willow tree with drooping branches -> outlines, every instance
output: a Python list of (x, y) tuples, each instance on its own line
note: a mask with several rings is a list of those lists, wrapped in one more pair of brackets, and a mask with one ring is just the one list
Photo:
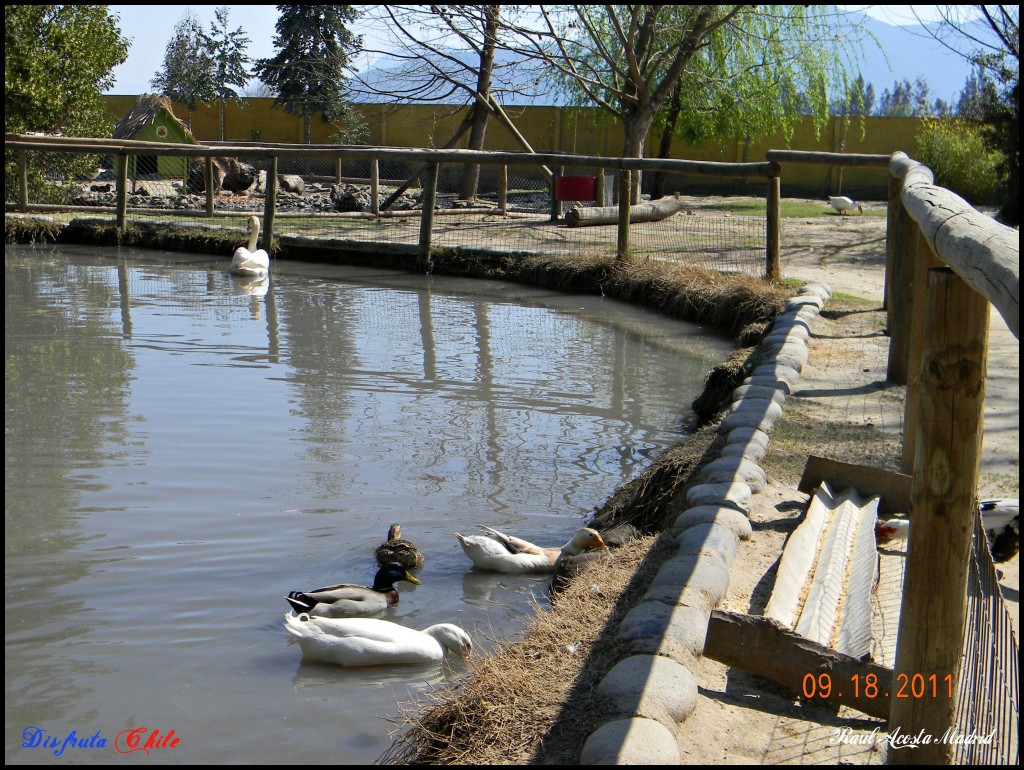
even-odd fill
[[(622, 5), (614, 6), (540, 6), (534, 22), (517, 26), (516, 52), (545, 62), (573, 104), (597, 106), (614, 116), (623, 126), (623, 157), (643, 157), (650, 132), (661, 118), (671, 135), (678, 131), (694, 141), (731, 135), (750, 138), (781, 129), (790, 133), (796, 122), (809, 112), (823, 124), (827, 119), (831, 93), (847, 93), (846, 58), (837, 54), (837, 48), (852, 49), (854, 37), (841, 23), (841, 16), (823, 6), (679, 5)], [(635, 175), (631, 194), (634, 201), (639, 198), (639, 174)]]

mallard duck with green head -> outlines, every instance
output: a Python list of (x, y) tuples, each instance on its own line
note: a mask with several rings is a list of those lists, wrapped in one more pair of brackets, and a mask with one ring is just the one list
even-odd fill
[(306, 613), (311, 616), (334, 618), (365, 616), (375, 614), (399, 603), (399, 594), (395, 586), (396, 582), (405, 581), (415, 584), (421, 584), (401, 563), (392, 562), (384, 564), (376, 573), (373, 586), (369, 587), (350, 584), (341, 584), (305, 591), (292, 591), (285, 597), (297, 614)]

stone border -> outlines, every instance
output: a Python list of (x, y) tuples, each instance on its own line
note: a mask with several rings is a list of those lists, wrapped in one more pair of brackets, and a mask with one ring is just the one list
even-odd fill
[(764, 457), (770, 434), (808, 358), (807, 342), (811, 324), (833, 292), (826, 284), (805, 285), (786, 305), (757, 351), (765, 358), (733, 393), (733, 401), (719, 427), (728, 434), (721, 456), (699, 470), (698, 484), (689, 490), (684, 501), (677, 499), (671, 505), (681, 510), (670, 530), (679, 551), (662, 565), (644, 596), (624, 617), (616, 634), (634, 652), (616, 664), (596, 687), (597, 692), (611, 699), (610, 719), (588, 736), (581, 750), (580, 764), (680, 764), (677, 729), (697, 705), (697, 682), (688, 666), (702, 654), (710, 615), (724, 597), (739, 540), (748, 540), (753, 533), (747, 514), (749, 497), (765, 488), (766, 477), (758, 462)]

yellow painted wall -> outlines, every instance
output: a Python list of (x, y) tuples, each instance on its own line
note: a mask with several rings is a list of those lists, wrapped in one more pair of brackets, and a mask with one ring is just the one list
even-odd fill
[[(913, 156), (920, 120), (913, 118), (889, 118), (867, 117), (863, 138), (859, 121), (855, 119), (844, 129), (842, 120), (834, 117), (817, 135), (810, 117), (797, 127), (789, 144), (781, 134), (745, 146), (741, 140), (695, 146), (674, 139), (671, 152), (674, 158), (728, 162), (763, 161), (767, 149), (889, 154), (900, 149)], [(537, 152), (564, 152), (611, 157), (620, 155), (624, 136), (619, 123), (596, 108), (541, 107), (509, 107), (507, 111), (522, 134)], [(438, 105), (391, 105), (355, 104), (370, 130), (365, 144), (401, 147), (441, 147), (451, 138), (467, 108)], [(225, 140), (302, 143), (302, 119), (273, 106), (272, 98), (245, 98), (242, 108), (230, 101), (225, 108)], [(857, 197), (885, 197), (886, 173), (878, 169), (840, 169), (794, 164), (783, 173), (783, 195), (821, 195), (843, 191)], [(675, 187), (762, 194), (760, 182), (701, 179), (678, 179)], [(218, 106), (198, 105), (192, 115), (192, 131), (199, 141), (219, 139)], [(511, 134), (496, 118), (489, 121), (485, 149), (519, 151), (523, 149)], [(106, 96), (107, 106), (117, 121), (134, 105), (137, 96)], [(312, 126), (312, 142), (327, 143), (338, 128), (315, 117)], [(646, 155), (656, 154), (660, 135), (650, 136)], [(188, 124), (189, 117), (187, 108), (175, 104), (175, 115)], [(458, 146), (465, 147), (465, 137)]]

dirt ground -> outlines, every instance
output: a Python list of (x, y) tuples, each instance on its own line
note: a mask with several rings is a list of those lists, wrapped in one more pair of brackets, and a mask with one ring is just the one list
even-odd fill
[[(787, 404), (763, 465), (769, 480), (769, 488), (754, 497), (750, 514), (755, 536), (742, 545), (730, 572), (730, 589), (721, 609), (759, 614), (765, 603), (784, 542), (801, 517), (809, 496), (795, 490), (807, 452), (850, 462), (891, 467), (898, 456), (905, 389), (884, 383), (889, 339), (884, 334), (886, 319), (881, 303), (884, 286), (885, 218), (837, 216), (823, 228), (820, 220), (785, 220), (783, 224), (783, 275), (826, 283), (836, 292), (813, 328), (809, 362)], [(681, 725), (679, 750), (684, 763), (845, 764), (884, 764), (886, 750), (876, 741), (861, 745), (837, 742), (837, 731), (850, 726), (856, 735), (868, 736), (880, 723), (844, 707), (838, 714), (800, 702), (767, 682), (704, 658), (697, 676), (701, 694), (696, 711)], [(999, 315), (992, 310), (980, 497), (1019, 497), (1019, 344)], [(1019, 637), (1019, 555), (1001, 566), (1001, 587)], [(890, 617), (888, 627), (881, 631), (889, 658), (895, 645), (896, 618)], [(901, 575), (902, 555), (896, 553), (892, 567)]]

